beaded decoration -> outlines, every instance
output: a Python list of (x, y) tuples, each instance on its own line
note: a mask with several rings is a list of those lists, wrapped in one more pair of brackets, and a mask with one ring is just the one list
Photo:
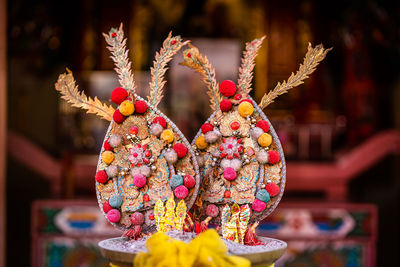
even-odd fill
[[(165, 40), (161, 49), (156, 55), (151, 72), (150, 92), (146, 101), (135, 93), (135, 85), (131, 68), (131, 63), (128, 58), (128, 52), (121, 24), (120, 28), (112, 28), (108, 34), (104, 34), (121, 86), (112, 91), (111, 100), (119, 107), (115, 108), (102, 102), (96, 98), (92, 99), (78, 90), (71, 72), (60, 75), (55, 87), (61, 93), (62, 97), (73, 105), (87, 110), (87, 112), (94, 113), (111, 122), (105, 136), (104, 142), (100, 152), (96, 176), (96, 189), (99, 205), (109, 222), (121, 229), (130, 237), (139, 238), (144, 234), (156, 232), (156, 223), (154, 211), (157, 201), (165, 201), (169, 199), (168, 205), (174, 206), (179, 202), (179, 211), (191, 207), (196, 199), (200, 180), (199, 170), (194, 152), (191, 148), (190, 144), (174, 123), (157, 108), (163, 96), (164, 78), (168, 63), (172, 58), (188, 41), (182, 41), (181, 37), (169, 35)], [(182, 213), (175, 224), (175, 216), (170, 218), (171, 222), (164, 222), (164, 228), (171, 224), (182, 228)]]

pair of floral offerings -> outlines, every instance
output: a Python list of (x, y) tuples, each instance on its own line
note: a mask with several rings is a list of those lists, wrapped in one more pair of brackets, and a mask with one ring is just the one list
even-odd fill
[[(97, 197), (100, 208), (109, 222), (123, 231), (124, 242), (135, 243), (133, 253), (137, 253), (138, 244), (145, 242), (154, 232), (162, 232), (179, 239), (189, 241), (212, 225), (228, 246), (234, 244), (249, 247), (251, 251), (266, 244), (256, 236), (255, 229), (259, 222), (271, 213), (277, 206), (283, 194), (286, 180), (286, 169), (283, 151), (278, 137), (263, 110), (280, 95), (301, 84), (313, 71), (329, 50), (320, 45), (312, 49), (310, 45), (299, 70), (264, 96), (258, 105), (250, 96), (255, 59), (264, 37), (246, 44), (242, 59), (237, 83), (227, 80), (218, 84), (214, 70), (206, 57), (201, 54), (198, 49), (180, 37), (169, 34), (155, 58), (149, 86), (149, 94), (146, 99), (135, 93), (135, 85), (121, 24), (121, 28), (112, 28), (108, 34), (103, 34), (110, 50), (121, 87), (115, 88), (111, 94), (111, 100), (118, 108), (87, 96), (78, 90), (71, 72), (61, 74), (55, 86), (63, 98), (76, 107), (86, 109), (88, 113), (93, 113), (110, 122), (100, 154), (95, 176)], [(184, 60), (181, 64), (197, 71), (206, 85), (213, 113), (202, 126), (191, 144), (174, 123), (157, 108), (162, 99), (167, 65), (174, 55), (185, 45), (190, 45), (183, 53)]]

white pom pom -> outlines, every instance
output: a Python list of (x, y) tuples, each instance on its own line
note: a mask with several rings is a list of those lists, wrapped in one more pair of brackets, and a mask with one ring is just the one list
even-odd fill
[(132, 177), (137, 174), (138, 174), (142, 173), (140, 172), (140, 168), (138, 167), (133, 167), (130, 172)]
[(220, 166), (224, 169), (228, 167), (230, 167), (230, 160), (226, 159), (224, 159), (220, 162)]
[(150, 133), (153, 135), (158, 136), (162, 133), (163, 129), (163, 127), (158, 123), (153, 123), (150, 127)]
[(146, 165), (142, 165), (140, 168), (140, 173), (147, 177), (149, 177), (151, 175), (151, 171), (150, 167), (149, 167)]
[(164, 153), (164, 157), (165, 157), (167, 162), (171, 164), (174, 164), (177, 160), (178, 159), (177, 154), (174, 150), (169, 150), (171, 151), (165, 151)]
[(240, 170), (242, 166), (242, 162), (238, 159), (233, 159), (232, 161), (231, 159), (230, 167), (231, 167), (237, 171), (239, 171)]
[(113, 165), (108, 166), (106, 172), (108, 177), (114, 177), (118, 175), (119, 169), (117, 165), (111, 164)]
[(206, 142), (211, 144), (217, 142), (220, 137), (221, 136), (219, 132), (220, 131), (212, 130), (214, 131), (210, 131), (205, 134), (205, 138)]
[(257, 127), (255, 127), (251, 129), (250, 132), (250, 136), (251, 136), (253, 140), (258, 140), (258, 139), (264, 132), (261, 128)]
[(122, 137), (120, 135), (116, 134), (112, 134), (109, 139), (108, 143), (109, 143), (111, 147), (115, 148), (119, 146), (122, 142)]
[(268, 152), (264, 150), (261, 150), (257, 152), (256, 158), (259, 163), (263, 164), (268, 163), (269, 158), (268, 153)]

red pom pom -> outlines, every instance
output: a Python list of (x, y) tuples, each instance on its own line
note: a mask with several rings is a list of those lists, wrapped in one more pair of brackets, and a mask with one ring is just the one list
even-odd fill
[(103, 203), (103, 210), (106, 214), (107, 213), (112, 209), (113, 209), (109, 203), (108, 201), (107, 201)]
[(167, 125), (166, 120), (162, 117), (160, 116), (158, 117), (157, 117), (153, 119), (153, 123), (157, 123), (160, 124), (164, 129)]
[(240, 103), (244, 102), (248, 102), (252, 104), (253, 106), (253, 102), (249, 99), (244, 99), (240, 101)]
[(131, 216), (131, 221), (133, 225), (139, 225), (143, 224), (144, 220), (144, 215), (142, 213), (138, 212), (134, 212)]
[(268, 152), (268, 161), (270, 164), (274, 164), (278, 163), (280, 159), (280, 155), (277, 151), (271, 150), (269, 151)]
[(214, 218), (218, 216), (219, 212), (217, 205), (211, 204), (207, 206), (206, 211), (206, 215)]
[(105, 151), (113, 151), (113, 149), (110, 144), (109, 145), (108, 138), (104, 143), (104, 145), (103, 146)]
[(127, 97), (128, 95), (127, 91), (123, 88), (122, 87), (118, 87), (114, 89), (111, 94), (111, 99), (114, 103), (118, 105), (122, 103)]
[(143, 196), (143, 200), (147, 202), (148, 200), (149, 202), (149, 196), (150, 195), (146, 194)]
[(220, 88), (219, 86), (220, 91), (223, 96), (230, 97), (234, 95), (236, 91), (236, 86), (234, 82), (230, 80), (226, 80), (222, 82), (221, 81)]
[(185, 145), (181, 143), (177, 143), (173, 146), (173, 150), (177, 153), (178, 158), (180, 158), (184, 157), (187, 153), (187, 149)]
[(227, 189), (224, 193), (224, 197), (226, 198), (230, 198), (231, 194), (232, 193), (228, 190)]
[(201, 130), (203, 134), (207, 134), (206, 133), (213, 130), (214, 128), (215, 127), (211, 124), (209, 123), (205, 123), (201, 126)]
[(232, 108), (232, 104), (231, 101), (230, 101), (226, 99), (225, 99), (221, 101), (220, 106), (221, 111), (225, 112), (230, 110)]
[(105, 184), (108, 180), (108, 176), (105, 170), (101, 170), (97, 172), (95, 178), (98, 183), (102, 183)]
[(280, 187), (274, 183), (272, 182), (270, 183), (269, 183), (265, 186), (265, 190), (268, 192), (271, 197), (274, 197), (278, 195), (280, 190)]
[(191, 175), (185, 175), (184, 178), (184, 186), (185, 186), (190, 189), (191, 188), (193, 188), (194, 187), (196, 182), (193, 176)]
[(141, 114), (145, 113), (147, 110), (147, 105), (145, 101), (138, 100), (140, 101), (136, 101), (134, 105), (135, 108), (135, 112)]
[(121, 114), (119, 110), (120, 109), (116, 109), (113, 115), (113, 119), (116, 123), (120, 124), (127, 118)]
[(235, 100), (240, 100), (242, 97), (242, 95), (240, 94), (236, 94), (234, 97)]
[(256, 127), (257, 127), (261, 128), (264, 132), (268, 132), (269, 130), (269, 126), (268, 122), (264, 120), (261, 120), (257, 122)]

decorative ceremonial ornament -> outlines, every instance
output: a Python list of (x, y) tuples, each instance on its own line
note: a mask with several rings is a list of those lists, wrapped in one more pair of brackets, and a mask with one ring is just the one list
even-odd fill
[(199, 72), (208, 89), (207, 93), (210, 98), (211, 108), (214, 112), (202, 126), (192, 143), (201, 169), (202, 182), (199, 195), (194, 207), (194, 216), (200, 220), (211, 216), (210, 211), (222, 215), (213, 217), (211, 222), (221, 227), (223, 237), (242, 243), (253, 244), (258, 242), (245, 240), (246, 231), (253, 237), (255, 227), (247, 227), (248, 222), (255, 225), (273, 211), (282, 197), (285, 185), (286, 168), (283, 151), (277, 135), (268, 119), (262, 111), (280, 95), (285, 93), (290, 89), (301, 84), (315, 69), (319, 62), (323, 60), (330, 49), (324, 49), (321, 44), (313, 48), (309, 45), (304, 61), (297, 72), (292, 74), (286, 82), (278, 83), (275, 89), (264, 95), (259, 105), (249, 96), (253, 74), (254, 61), (264, 37), (246, 44), (246, 49), (243, 54), (237, 85), (231, 81), (227, 80), (218, 85), (215, 76), (215, 72), (207, 58), (201, 55), (196, 47), (190, 45), (191, 48), (184, 51), (184, 62), (180, 63)]
[[(150, 93), (146, 101), (135, 93), (135, 85), (121, 24), (119, 29), (112, 28), (109, 33), (104, 35), (112, 56), (121, 86), (112, 91), (111, 100), (118, 105), (117, 109), (103, 103), (96, 97), (92, 99), (78, 90), (71, 72), (60, 75), (55, 87), (61, 93), (62, 97), (74, 106), (84, 109), (89, 113), (93, 113), (111, 122), (106, 134), (101, 150), (95, 178), (98, 202), (108, 221), (117, 227), (125, 231), (125, 235), (136, 239), (145, 234), (167, 229), (182, 229), (182, 225), (186, 215), (186, 207), (190, 208), (196, 199), (200, 180), (198, 165), (195, 159), (195, 155), (189, 143), (174, 123), (161, 112), (157, 107), (163, 97), (164, 75), (167, 69), (167, 64), (180, 48), (189, 42), (182, 42), (181, 36), (168, 36), (165, 40), (161, 49), (156, 55), (154, 65), (151, 69)], [(179, 202), (176, 212), (175, 217), (175, 202)], [(162, 204), (167, 200), (165, 211)]]

